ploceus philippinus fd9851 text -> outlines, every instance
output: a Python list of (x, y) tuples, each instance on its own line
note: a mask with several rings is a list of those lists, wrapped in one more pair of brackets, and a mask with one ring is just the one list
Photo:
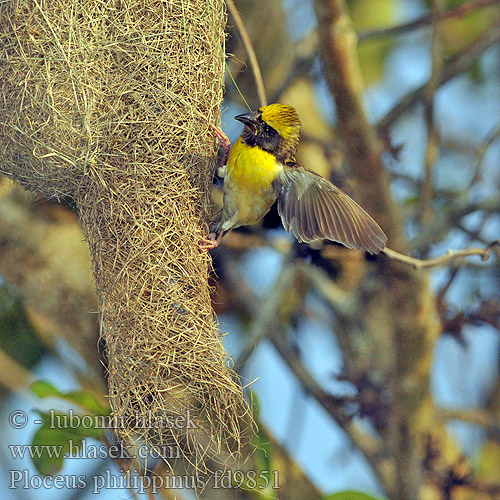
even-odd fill
[[(230, 151), (226, 166), (219, 167), (219, 175), (224, 178), (223, 195), (223, 208), (211, 226), (209, 237), (201, 240), (200, 248), (205, 251), (216, 247), (224, 234), (234, 228), (259, 222), (270, 209), (275, 201), (286, 232), (291, 230), (299, 242), (311, 242), (315, 240), (325, 239), (341, 243), (349, 248), (365, 250), (371, 254), (379, 253), (385, 246), (387, 237), (379, 226), (365, 210), (340, 189), (324, 178), (296, 162), (295, 157), (300, 136), (301, 122), (295, 109), (289, 105), (273, 104), (261, 107), (258, 111), (234, 117), (245, 125), (241, 135)], [(213, 127), (224, 150), (223, 166), (231, 143), (221, 130)]]

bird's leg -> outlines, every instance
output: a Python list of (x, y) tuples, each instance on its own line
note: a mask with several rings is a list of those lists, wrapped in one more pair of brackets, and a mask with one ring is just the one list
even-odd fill
[(207, 238), (200, 238), (200, 243), (197, 244), (199, 250), (203, 253), (215, 248), (219, 245), (221, 239), (225, 232), (225, 230), (220, 227), (220, 223), (223, 213), (222, 209), (213, 216), (209, 226), (209, 234)]
[(214, 232), (209, 233), (208, 238), (200, 238), (200, 242), (198, 245), (199, 250), (203, 253), (213, 249), (219, 246), (220, 241), (225, 232), (225, 231), (221, 229), (218, 234)]
[[(218, 127), (210, 123), (210, 127), (214, 132), (223, 151), (223, 154), (219, 162), (218, 169), (218, 175), (221, 177), (225, 177), (226, 168), (224, 167), (231, 147), (230, 141), (226, 134)], [(210, 231), (208, 238), (200, 238), (200, 242), (197, 246), (201, 252), (206, 252), (214, 248), (218, 247), (221, 239), (225, 232), (222, 228), (217, 232)]]
[(220, 213), (219, 221), (215, 225), (211, 225), (214, 229), (209, 232), (208, 238), (201, 238), (198, 247), (201, 252), (205, 252), (214, 248), (218, 247), (221, 240), (223, 236), (233, 228), (237, 223), (239, 215), (239, 212), (236, 210), (232, 216), (228, 219), (221, 223), (221, 219), (224, 214), (222, 210), (218, 213), (218, 217)]
[(229, 139), (225, 133), (220, 128), (215, 126), (216, 125), (211, 124), (210, 127), (214, 132), (218, 140), (219, 144), (223, 151), (223, 154), (220, 160), (218, 165), (219, 169), (225, 165), (229, 152), (231, 148), (231, 144)]

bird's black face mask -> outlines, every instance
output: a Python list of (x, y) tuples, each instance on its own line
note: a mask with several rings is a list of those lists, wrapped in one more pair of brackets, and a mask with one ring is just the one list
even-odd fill
[(251, 146), (257, 146), (266, 151), (273, 153), (273, 154), (280, 150), (282, 139), (278, 132), (268, 124), (262, 120), (260, 113), (256, 112), (253, 112), (236, 116), (235, 119), (242, 122), (245, 126), (241, 136), (242, 136), (242, 141)]

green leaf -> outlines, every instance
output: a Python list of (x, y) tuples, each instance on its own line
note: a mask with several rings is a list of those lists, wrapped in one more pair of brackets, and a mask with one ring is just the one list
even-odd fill
[[(63, 431), (63, 434), (71, 434), (71, 436), (90, 437), (98, 439), (102, 439), (107, 428), (102, 427), (102, 419), (98, 418), (95, 423), (97, 427), (90, 425), (88, 416), (75, 414), (71, 415), (67, 413), (53, 411), (47, 412), (42, 412), (35, 410), (42, 417), (43, 423), (41, 428), (47, 428), (53, 430), (58, 430)], [(82, 425), (82, 417), (88, 417), (84, 419), (84, 425)]]
[(255, 462), (259, 471), (268, 471), (268, 477), (272, 473), (271, 468), (271, 463), (272, 449), (269, 437), (260, 427), (254, 439), (254, 443), (256, 447), (254, 458), (255, 458)]
[[(269, 477), (271, 473), (271, 457), (272, 451), (269, 437), (259, 424), (256, 434), (253, 436), (253, 443), (255, 447), (255, 452), (254, 457), (256, 465), (259, 471), (268, 471)], [(260, 413), (260, 402), (255, 392), (250, 391), (250, 398), (253, 417), (257, 423)]]
[(77, 390), (79, 391), (74, 391), (64, 394), (64, 399), (77, 404), (82, 408), (90, 411), (96, 415), (109, 415), (110, 411), (109, 406), (105, 406), (91, 393), (87, 391), (83, 390)]
[(43, 475), (52, 475), (56, 474), (62, 469), (64, 460), (64, 455), (70, 452), (74, 453), (74, 447), (80, 449), (83, 438), (70, 430), (66, 429), (51, 429), (47, 427), (42, 427), (35, 433), (32, 443), (32, 449), (33, 453), (32, 460), (38, 472)]
[(384, 500), (378, 497), (374, 497), (364, 493), (353, 491), (345, 491), (330, 495), (321, 499), (322, 500)]
[(52, 397), (58, 398), (75, 404), (95, 415), (108, 415), (110, 412), (110, 408), (102, 404), (93, 394), (88, 391), (84, 390), (71, 391), (66, 393), (62, 393), (53, 385), (49, 382), (41, 380), (32, 383), (30, 387), (33, 393), (41, 399)]
[(256, 422), (259, 418), (260, 414), (260, 403), (257, 394), (253, 391), (249, 390), (249, 396), (251, 407), (252, 414)]
[[(70, 424), (75, 424), (76, 420), (68, 420), (67, 414), (53, 412), (49, 413), (38, 412), (42, 418), (43, 422), (42, 426), (37, 430), (33, 437), (31, 450), (31, 456), (34, 464), (38, 472), (43, 475), (53, 475), (57, 473), (62, 469), (65, 455), (69, 454), (74, 455), (80, 450), (84, 438), (91, 437), (102, 439), (104, 434), (104, 429), (85, 428), (80, 425), (76, 425), (73, 427), (59, 425), (61, 422)], [(56, 419), (60, 416), (60, 420)]]
[(41, 399), (52, 397), (61, 399), (76, 404), (91, 415), (82, 415), (74, 413), (50, 412), (38, 412), (42, 418), (42, 424), (33, 437), (31, 452), (32, 460), (38, 472), (44, 475), (52, 475), (58, 473), (63, 468), (64, 455), (70, 453), (74, 455), (81, 448), (84, 438), (90, 437), (102, 440), (106, 429), (100, 427), (102, 423), (102, 419), (94, 421), (93, 416), (107, 416), (110, 412), (109, 407), (105, 406), (90, 392), (83, 390), (72, 391), (64, 393), (48, 381), (39, 380), (32, 383), (30, 387), (33, 393)]
[(38, 397), (42, 399), (49, 397), (61, 397), (62, 393), (54, 386), (49, 382), (41, 380), (32, 383), (30, 386), (31, 391)]

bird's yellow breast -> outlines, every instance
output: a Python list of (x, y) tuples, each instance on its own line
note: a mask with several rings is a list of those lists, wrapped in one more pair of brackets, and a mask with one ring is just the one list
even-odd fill
[(227, 174), (231, 182), (237, 184), (240, 189), (244, 186), (246, 190), (255, 192), (256, 194), (271, 187), (271, 185), (283, 168), (281, 164), (277, 162), (274, 156), (270, 153), (256, 146), (252, 147), (242, 142), (240, 137), (232, 148), (227, 163)]
[(224, 208), (228, 215), (238, 213), (237, 219), (231, 227), (237, 227), (241, 225), (254, 224), (261, 220), (263, 216), (267, 213), (277, 197), (277, 192), (273, 184), (283, 167), (272, 154), (265, 151), (258, 147), (252, 147), (242, 142), (240, 137), (231, 150), (227, 164), (227, 171), (224, 183)]

